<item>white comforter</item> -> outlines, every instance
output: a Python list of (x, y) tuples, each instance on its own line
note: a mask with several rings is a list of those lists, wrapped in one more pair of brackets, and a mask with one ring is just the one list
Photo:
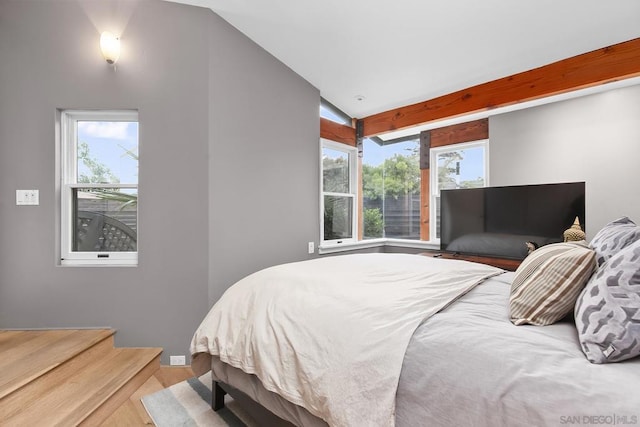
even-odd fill
[(362, 254), (330, 257), (272, 267), (250, 275), (232, 286), (213, 307), (194, 335), (191, 346), (195, 367), (210, 355), (217, 355), (222, 361), (258, 377), (266, 388), (303, 407), (332, 426), (393, 426), (396, 392), (405, 351), (412, 334), (419, 324), (485, 279), (503, 272), (499, 269), (479, 264), (402, 254)]

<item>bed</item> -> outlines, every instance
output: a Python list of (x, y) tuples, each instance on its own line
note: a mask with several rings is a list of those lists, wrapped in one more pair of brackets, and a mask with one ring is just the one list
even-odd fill
[[(346, 307), (361, 296), (350, 295), (349, 282), (364, 271), (374, 269), (373, 292), (376, 296), (363, 305), (376, 307), (380, 299), (389, 299), (393, 307), (379, 324), (355, 307), (355, 319), (345, 320), (338, 316), (342, 309), (333, 310), (332, 301), (319, 296), (313, 305), (331, 313), (328, 328), (324, 329), (315, 323), (313, 309), (306, 306), (296, 290), (286, 304), (296, 307), (293, 311), (284, 310), (285, 321), (279, 318), (278, 298), (265, 294), (244, 295), (224, 309), (214, 307), (194, 336), (192, 343), (193, 368), (196, 375), (211, 370), (217, 395), (213, 406), (221, 407), (220, 391), (238, 391), (287, 422), (298, 426), (348, 425), (403, 426), (427, 425), (432, 426), (467, 425), (482, 426), (635, 424), (640, 422), (640, 358), (623, 356), (619, 363), (593, 363), (585, 357), (585, 348), (571, 314), (544, 326), (528, 324), (516, 325), (510, 310), (514, 282), (519, 274), (464, 261), (435, 259), (417, 255), (395, 254), (364, 254), (342, 256), (289, 264), (294, 269), (287, 272), (294, 283), (318, 282), (324, 287), (322, 271), (331, 270), (343, 278), (337, 286), (338, 298), (347, 300)], [(267, 334), (230, 335), (224, 324), (250, 320), (255, 310), (251, 297), (261, 301), (268, 320), (258, 319)], [(359, 318), (370, 324), (371, 332), (364, 332), (364, 348), (342, 350), (332, 359), (336, 346), (345, 346), (336, 330), (349, 334), (363, 334), (356, 325)], [(454, 283), (455, 291), (423, 293), (416, 284), (425, 280), (425, 274), (441, 284)], [(258, 289), (283, 286), (277, 293), (296, 285), (283, 285), (271, 275), (274, 269), (267, 269), (267, 275), (257, 274)], [(252, 366), (230, 356), (233, 352), (258, 353), (261, 348), (272, 354), (264, 361), (252, 360)], [(416, 315), (405, 315), (404, 307), (426, 295), (438, 303), (425, 306), (417, 304)], [(305, 335), (300, 342), (319, 341), (320, 350), (297, 347), (296, 334)], [(389, 287), (400, 296), (377, 295), (377, 287)], [(295, 333), (279, 331), (280, 326), (287, 323), (294, 325)], [(567, 254), (586, 253), (573, 247), (563, 255), (566, 263)], [(320, 356), (309, 362), (307, 351)], [(316, 364), (312, 369), (299, 368), (306, 363)], [(406, 273), (403, 279), (397, 277), (398, 269)], [(395, 316), (402, 318), (402, 322), (389, 321)], [(571, 275), (583, 274), (573, 267)], [(237, 292), (236, 285), (225, 294)], [(243, 304), (251, 308), (243, 312)]]

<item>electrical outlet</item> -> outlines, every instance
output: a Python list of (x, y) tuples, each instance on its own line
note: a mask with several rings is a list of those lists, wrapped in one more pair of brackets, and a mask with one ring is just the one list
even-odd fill
[(312, 241), (310, 242), (308, 242), (308, 253), (310, 254), (314, 254), (315, 250), (314, 246), (314, 242)]
[(171, 355), (170, 358), (170, 365), (173, 366), (182, 366), (186, 365), (186, 359), (184, 355)]
[(32, 190), (16, 190), (16, 205), (39, 205), (39, 190), (34, 189)]

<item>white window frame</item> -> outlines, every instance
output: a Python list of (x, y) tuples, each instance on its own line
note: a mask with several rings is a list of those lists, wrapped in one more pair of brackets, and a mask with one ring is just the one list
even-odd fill
[[(357, 241), (358, 231), (358, 203), (359, 199), (358, 178), (358, 165), (357, 160), (358, 152), (356, 147), (355, 147), (321, 138), (320, 143), (320, 241), (320, 245), (325, 247), (339, 245), (345, 243), (352, 243)], [(331, 195), (344, 197), (348, 197), (352, 199), (352, 238), (324, 240), (324, 200), (326, 195), (331, 196)], [(349, 175), (349, 193), (343, 193), (325, 192), (323, 186), (323, 149), (326, 148), (343, 152), (348, 155)]]
[(436, 237), (437, 216), (436, 209), (437, 203), (436, 201), (440, 196), (438, 177), (438, 166), (437, 161), (438, 155), (447, 152), (480, 147), (484, 147), (484, 164), (485, 172), (484, 187), (489, 186), (489, 140), (486, 139), (469, 142), (447, 145), (430, 149), (430, 199), (429, 208), (430, 228), (429, 232), (430, 237), (429, 242), (435, 243), (439, 243), (440, 239)]
[[(60, 240), (61, 244), (61, 265), (94, 266), (106, 266), (110, 265), (133, 266), (138, 265), (138, 252), (72, 252), (73, 216), (73, 190), (80, 188), (113, 188), (114, 184), (94, 184), (77, 183), (77, 122), (82, 121), (116, 121), (139, 122), (138, 111), (132, 110), (63, 110), (60, 117), (61, 131), (60, 140), (61, 144), (60, 174), (61, 179), (60, 194), (61, 210), (60, 208), (61, 228)], [(138, 184), (118, 183), (117, 188), (138, 188)]]

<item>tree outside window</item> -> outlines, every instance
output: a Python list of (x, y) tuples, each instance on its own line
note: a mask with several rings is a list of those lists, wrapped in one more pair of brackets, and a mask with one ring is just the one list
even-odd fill
[(385, 146), (380, 146), (369, 140), (365, 141), (363, 164), (363, 220), (364, 232), (363, 237), (367, 239), (383, 237), (405, 239), (420, 239), (420, 179), (419, 156), (419, 139)]

